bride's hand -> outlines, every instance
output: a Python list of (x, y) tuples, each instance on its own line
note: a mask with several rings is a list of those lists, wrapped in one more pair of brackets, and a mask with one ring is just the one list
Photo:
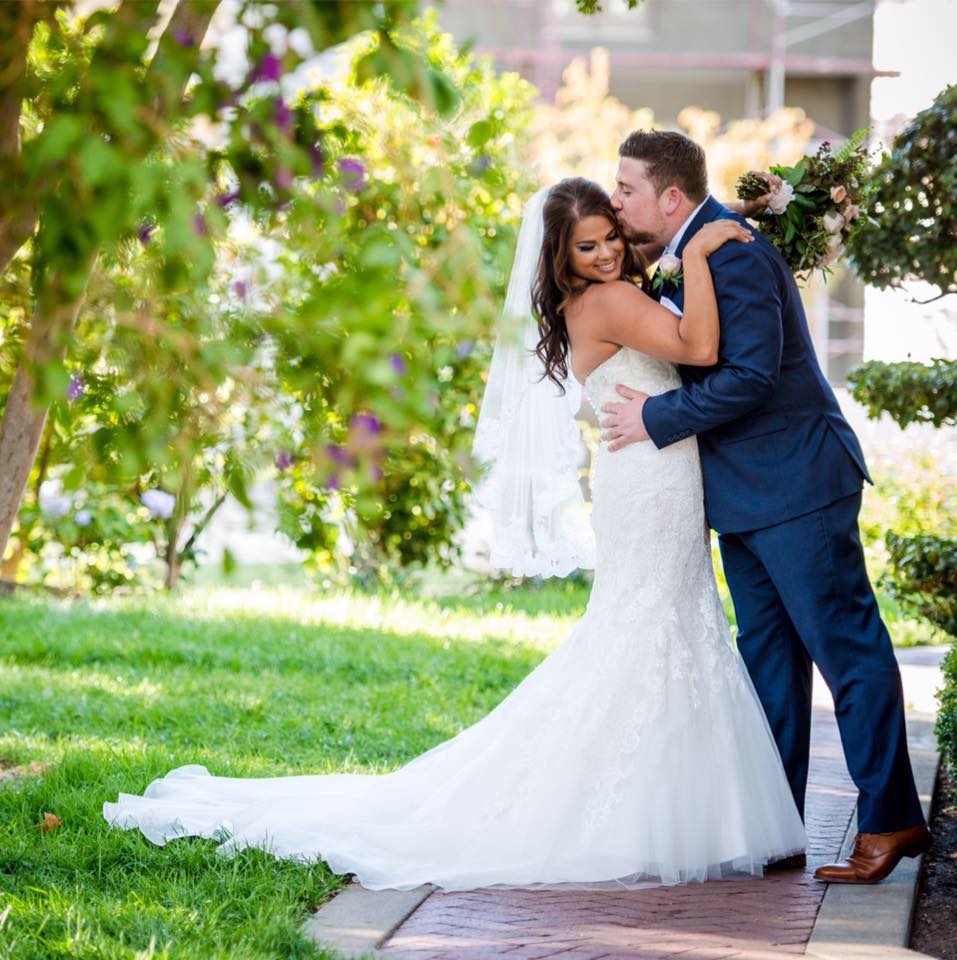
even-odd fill
[(685, 248), (685, 253), (701, 254), (707, 257), (730, 240), (747, 243), (752, 242), (754, 238), (750, 231), (737, 221), (730, 219), (712, 221), (704, 225), (689, 241)]

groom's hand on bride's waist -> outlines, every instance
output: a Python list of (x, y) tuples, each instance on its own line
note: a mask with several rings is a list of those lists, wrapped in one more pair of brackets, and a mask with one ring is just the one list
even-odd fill
[(606, 417), (599, 422), (602, 429), (601, 441), (610, 441), (609, 451), (613, 452), (635, 442), (646, 441), (651, 439), (644, 425), (643, 416), (644, 405), (649, 395), (620, 384), (616, 386), (617, 393), (626, 400), (620, 403), (607, 403), (601, 408)]

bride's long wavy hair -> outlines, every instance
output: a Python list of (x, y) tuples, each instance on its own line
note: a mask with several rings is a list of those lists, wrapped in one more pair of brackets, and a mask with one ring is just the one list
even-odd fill
[[(569, 374), (568, 363), (570, 344), (564, 313), (571, 298), (593, 282), (572, 274), (570, 259), (571, 238), (576, 223), (590, 216), (603, 216), (613, 225), (618, 222), (608, 194), (597, 184), (581, 177), (563, 179), (551, 188), (543, 209), (544, 236), (536, 277), (532, 291), (532, 305), (537, 320), (540, 338), (535, 351), (544, 365), (545, 375), (563, 389), (562, 382)], [(626, 241), (622, 264), (621, 279), (634, 283), (647, 291), (650, 286), (645, 264), (637, 250)]]

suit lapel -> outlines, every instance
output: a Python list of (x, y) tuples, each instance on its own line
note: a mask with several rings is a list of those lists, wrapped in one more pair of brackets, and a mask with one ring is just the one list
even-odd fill
[(680, 258), (687, 243), (700, 229), (705, 224), (728, 214), (728, 210), (710, 195), (689, 225), (682, 238), (676, 250), (676, 255)]
[[(730, 212), (713, 197), (710, 195), (686, 229), (676, 250), (676, 256), (681, 257), (685, 246), (704, 224), (723, 217)], [(677, 287), (673, 287), (662, 292), (683, 312), (684, 306), (683, 280)]]

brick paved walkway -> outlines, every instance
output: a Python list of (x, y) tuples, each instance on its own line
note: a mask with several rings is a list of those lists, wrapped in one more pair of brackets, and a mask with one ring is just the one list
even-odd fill
[(815, 708), (812, 741), (812, 757), (806, 819), (810, 842), (807, 871), (773, 874), (764, 880), (746, 879), (680, 887), (661, 887), (635, 891), (574, 891), (482, 890), (459, 893), (433, 893), (398, 930), (381, 950), (396, 960), (546, 960), (655, 960), (680, 956), (684, 960), (763, 960), (804, 953), (826, 886), (812, 880), (814, 867), (837, 856), (853, 810), (856, 792), (846, 770), (831, 707), (822, 705)]

